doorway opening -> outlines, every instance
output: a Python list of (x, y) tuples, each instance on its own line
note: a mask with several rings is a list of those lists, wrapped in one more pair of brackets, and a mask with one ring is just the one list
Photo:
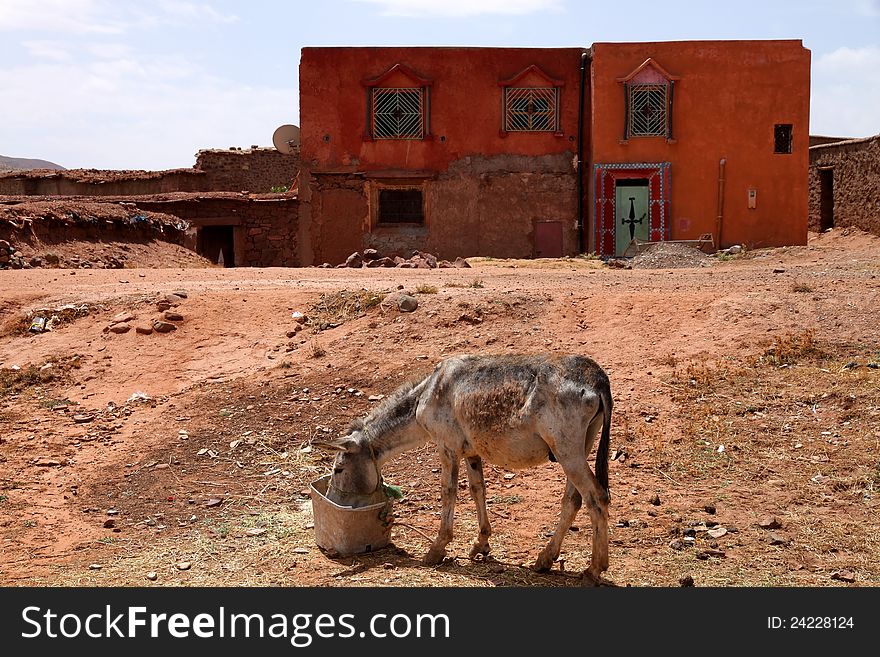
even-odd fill
[(234, 226), (228, 225), (220, 225), (218, 226), (205, 226), (200, 228), (197, 244), (197, 253), (224, 267), (235, 267), (234, 244)]
[(825, 231), (834, 227), (834, 206), (833, 169), (819, 169), (820, 183), (820, 231)]

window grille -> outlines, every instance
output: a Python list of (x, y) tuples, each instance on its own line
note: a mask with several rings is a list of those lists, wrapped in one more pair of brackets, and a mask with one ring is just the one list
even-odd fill
[(558, 90), (552, 87), (548, 88), (511, 88), (505, 88), (505, 131), (514, 132), (526, 132), (531, 131), (540, 132), (547, 131), (556, 132), (558, 124)]
[(378, 207), (378, 224), (398, 224), (402, 223), (413, 224), (424, 224), (423, 194), (421, 189), (385, 189), (379, 190)]
[(631, 85), (629, 102), (630, 124), (630, 135), (635, 136), (667, 136), (667, 84)]
[(792, 125), (788, 124), (778, 124), (774, 126), (774, 153), (789, 154), (792, 152)]
[(424, 94), (422, 88), (372, 88), (372, 131), (374, 139), (422, 139), (424, 134), (423, 103)]

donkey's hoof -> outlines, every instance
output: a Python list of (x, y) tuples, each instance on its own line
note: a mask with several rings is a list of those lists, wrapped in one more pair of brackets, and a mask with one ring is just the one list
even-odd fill
[(442, 562), (445, 555), (445, 549), (441, 550), (436, 550), (432, 549), (427, 553), (423, 559), (423, 564), (427, 566), (434, 566), (439, 564)]
[(468, 557), (472, 560), (476, 560), (489, 554), (490, 550), (490, 546), (486, 544), (475, 543), (471, 549)]
[(552, 566), (553, 560), (546, 556), (542, 554), (538, 558), (532, 567), (533, 570), (537, 572), (547, 572), (551, 570)]

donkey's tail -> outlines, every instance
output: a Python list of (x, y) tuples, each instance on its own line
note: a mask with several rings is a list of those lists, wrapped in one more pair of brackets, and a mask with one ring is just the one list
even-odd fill
[(604, 415), (600, 441), (597, 449), (595, 470), (597, 479), (610, 499), (609, 476), (609, 460), (611, 417), (613, 403), (611, 395), (610, 386), (606, 377), (603, 385), (597, 391), (599, 395), (603, 414)]

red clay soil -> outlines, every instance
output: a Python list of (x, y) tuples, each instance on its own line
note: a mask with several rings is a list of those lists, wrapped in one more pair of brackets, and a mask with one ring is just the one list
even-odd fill
[[(272, 585), (565, 586), (578, 584), (590, 554), (589, 517), (580, 513), (551, 574), (535, 574), (528, 568), (553, 529), (565, 480), (556, 463), (514, 473), (486, 466), (493, 554), (478, 563), (466, 558), (477, 524), (462, 480), (453, 541), (445, 563), (431, 569), (418, 563), (438, 525), (439, 463), (430, 444), (411, 451), (386, 467), (385, 479), (404, 488), (390, 548), (358, 557), (332, 558), (315, 547), (307, 484), (328, 471), (329, 456), (309, 444), (314, 437), (336, 436), (409, 377), (425, 375), (445, 356), (462, 353), (567, 352), (591, 355), (608, 370), (614, 396), (610, 569), (606, 577), (615, 584), (677, 586), (680, 578), (691, 575), (698, 585), (877, 585), (880, 580), (877, 501), (880, 412), (876, 308), (880, 299), (880, 237), (834, 230), (799, 247), (753, 252), (706, 268), (615, 271), (586, 260), (474, 262), (474, 269), (252, 269), (24, 270), (0, 272), (0, 312), (5, 323), (0, 348), (0, 583), (7, 585), (148, 585), (147, 572), (156, 572), (156, 585)], [(294, 311), (308, 313), (321, 296), (345, 290), (396, 291), (400, 285), (415, 293), (420, 305), (412, 314), (381, 304), (330, 329), (295, 331)], [(69, 304), (89, 311), (47, 333), (28, 333), (21, 318), (36, 308), (59, 309)], [(134, 330), (164, 316), (156, 302), (175, 291), (187, 296), (171, 299), (175, 330), (145, 335)], [(120, 313), (132, 315), (127, 333), (108, 330)], [(760, 528), (762, 516), (776, 517), (780, 529)]]

